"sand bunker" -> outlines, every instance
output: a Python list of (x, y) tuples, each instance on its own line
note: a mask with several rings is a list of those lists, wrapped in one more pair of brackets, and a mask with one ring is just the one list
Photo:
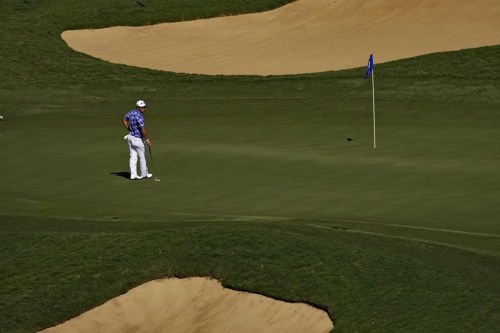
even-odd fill
[(377, 63), (441, 51), (446, 51), (500, 44), (500, 0), (423, 0), (413, 1), (391, 0), (299, 0), (278, 9), (261, 13), (140, 27), (117, 27), (93, 30), (65, 31), (61, 37), (75, 50), (115, 63), (175, 72), (209, 74), (251, 74), (264, 75), (305, 73), (344, 69), (364, 66), (370, 53), (374, 53)]
[(218, 281), (202, 278), (189, 278), (187, 279), (168, 279), (152, 281), (131, 290), (129, 292), (60, 325), (41, 331), (45, 333), (66, 332), (122, 333), (127, 332), (166, 332), (171, 333), (208, 332), (227, 333), (240, 332), (270, 333), (285, 332), (303, 332), (312, 333), (329, 332), (334, 326), (325, 312), (305, 304), (277, 301), (260, 295), (224, 289)]

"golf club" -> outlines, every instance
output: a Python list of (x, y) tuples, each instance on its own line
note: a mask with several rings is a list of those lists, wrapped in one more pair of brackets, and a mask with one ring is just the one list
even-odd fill
[(348, 136), (347, 141), (352, 142), (350, 141), (354, 141), (361, 144), (366, 145), (371, 147), (372, 146), (368, 144), (355, 139), (350, 137), (349, 138)]
[[(153, 163), (152, 160), (153, 162), (153, 157), (152, 153), (151, 146), (148, 145), (149, 150), (151, 159), (151, 164)], [(155, 179), (153, 179), (157, 182), (160, 182), (161, 181), (160, 179), (155, 177)]]

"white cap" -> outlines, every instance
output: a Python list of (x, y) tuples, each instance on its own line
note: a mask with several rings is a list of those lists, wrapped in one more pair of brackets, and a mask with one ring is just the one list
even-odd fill
[(136, 106), (139, 107), (146, 107), (146, 103), (142, 100), (138, 100), (136, 103)]

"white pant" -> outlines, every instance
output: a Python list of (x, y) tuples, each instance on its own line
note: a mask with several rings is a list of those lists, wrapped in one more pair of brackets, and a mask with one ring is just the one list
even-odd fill
[(146, 161), (145, 150), (145, 146), (144, 141), (140, 138), (135, 137), (129, 134), (128, 138), (128, 142), (130, 153), (130, 161), (129, 159), (131, 177), (138, 177), (137, 170), (137, 162), (139, 157), (140, 164), (141, 177), (145, 177), (148, 175), (148, 171)]

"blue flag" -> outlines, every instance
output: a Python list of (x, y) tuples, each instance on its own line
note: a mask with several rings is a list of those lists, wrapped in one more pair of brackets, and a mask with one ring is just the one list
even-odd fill
[(370, 76), (373, 70), (373, 65), (374, 67), (373, 60), (373, 53), (372, 55), (371, 53), (369, 58), (367, 67), (365, 76), (368, 77)]

